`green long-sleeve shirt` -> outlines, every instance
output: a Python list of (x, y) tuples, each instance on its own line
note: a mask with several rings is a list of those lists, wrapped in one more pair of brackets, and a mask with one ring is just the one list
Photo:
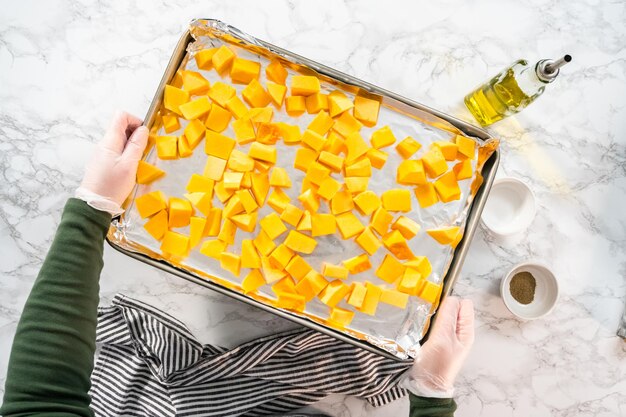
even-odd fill
[[(4, 402), (0, 410), (1, 416), (93, 416), (88, 394), (94, 361), (100, 271), (103, 265), (103, 242), (112, 217), (107, 213), (93, 209), (81, 200), (71, 199), (66, 204), (60, 224), (52, 244), (26, 303), (18, 325), (11, 352), (5, 388)], [(456, 407), (453, 399), (436, 399), (411, 396), (410, 417), (435, 416), (452, 416)]]

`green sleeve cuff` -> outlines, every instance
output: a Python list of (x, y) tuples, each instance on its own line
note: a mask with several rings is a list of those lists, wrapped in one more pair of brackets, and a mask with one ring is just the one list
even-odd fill
[(100, 229), (105, 230), (105, 234), (109, 227), (112, 219), (112, 217), (110, 213), (98, 210), (88, 205), (85, 201), (75, 198), (69, 198), (65, 206), (64, 215), (75, 215), (84, 218), (100, 228)]
[(410, 417), (452, 417), (457, 408), (456, 402), (451, 398), (434, 398), (417, 396), (409, 392), (410, 410)]

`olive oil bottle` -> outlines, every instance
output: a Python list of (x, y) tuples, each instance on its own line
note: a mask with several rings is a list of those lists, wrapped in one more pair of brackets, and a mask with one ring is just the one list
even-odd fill
[(544, 92), (545, 86), (553, 81), (558, 76), (560, 67), (571, 61), (571, 55), (567, 55), (557, 60), (541, 60), (531, 67), (527, 60), (519, 60), (476, 89), (465, 97), (464, 102), (472, 114), (482, 126), (487, 126), (506, 117), (519, 112), (525, 108)]

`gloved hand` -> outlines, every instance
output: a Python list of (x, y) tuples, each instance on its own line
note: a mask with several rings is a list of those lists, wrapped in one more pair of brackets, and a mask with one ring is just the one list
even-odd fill
[(140, 119), (125, 112), (120, 112), (115, 116), (103, 138), (97, 145), (87, 166), (83, 180), (80, 186), (76, 191), (76, 197), (85, 201), (91, 206), (99, 210), (109, 212), (113, 216), (120, 215), (123, 211), (120, 206), (131, 192), (136, 180), (136, 173), (139, 161), (146, 146), (149, 132)]
[(473, 304), (471, 300), (454, 297), (447, 297), (440, 305), (435, 322), (428, 339), (421, 348), (402, 385), (418, 396), (438, 398), (452, 398), (455, 379), (469, 353), (474, 340), (474, 315)]

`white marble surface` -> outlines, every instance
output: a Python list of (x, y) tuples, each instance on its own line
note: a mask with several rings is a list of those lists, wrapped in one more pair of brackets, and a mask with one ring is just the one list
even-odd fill
[[(531, 183), (538, 199), (538, 214), (528, 232), (502, 241), (478, 231), (455, 292), (474, 301), (477, 312), (476, 344), (457, 384), (458, 416), (626, 416), (626, 342), (614, 336), (626, 295), (626, 101), (626, 7), (623, 1), (576, 0), (406, 1), (214, 1), (130, 2), (1, 0), (0, 23), (0, 381), (3, 387), (11, 341), (21, 309), (51, 240), (64, 202), (81, 179), (83, 163), (93, 143), (99, 139), (115, 108), (144, 115), (178, 36), (192, 17), (216, 17), (261, 38), (470, 121), (461, 101), (465, 93), (521, 56), (533, 60), (571, 52), (575, 60), (539, 101), (517, 116), (489, 129), (503, 139), (500, 175), (515, 176)], [(144, 300), (184, 320), (203, 342), (230, 345), (291, 327), (290, 323), (125, 258), (107, 247), (101, 285), (103, 304), (118, 292)], [(524, 323), (510, 316), (498, 294), (499, 279), (514, 265), (531, 257), (549, 263), (559, 280), (562, 295), (554, 312), (544, 319)], [(400, 416), (408, 413), (406, 400), (375, 411), (357, 399), (332, 397), (319, 407), (336, 416)]]

